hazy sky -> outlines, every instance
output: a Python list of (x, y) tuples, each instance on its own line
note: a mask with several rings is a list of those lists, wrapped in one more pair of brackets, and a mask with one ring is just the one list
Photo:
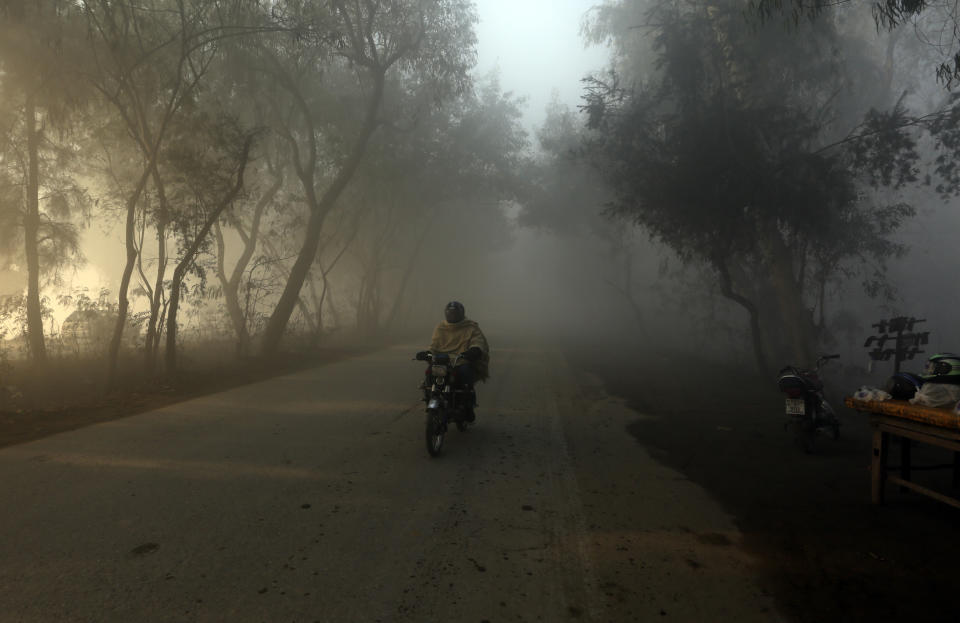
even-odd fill
[(478, 46), (478, 76), (499, 67), (502, 89), (527, 97), (524, 124), (530, 131), (542, 121), (545, 108), (555, 91), (562, 101), (573, 107), (580, 103), (581, 86), (580, 79), (588, 72), (602, 68), (606, 61), (607, 49), (595, 46), (585, 49), (579, 29), (584, 16), (591, 7), (600, 4), (603, 0), (476, 0), (480, 21), (477, 26)]

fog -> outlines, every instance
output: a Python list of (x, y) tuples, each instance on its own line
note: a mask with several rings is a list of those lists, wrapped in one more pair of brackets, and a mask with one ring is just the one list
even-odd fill
[[(892, 377), (895, 370), (920, 373), (934, 353), (959, 352), (960, 43), (955, 3), (734, 0), (0, 0), (0, 506), (0, 621), (155, 620), (159, 611), (193, 621), (502, 621), (960, 621), (955, 593), (960, 472), (960, 357), (941, 360), (937, 378)], [(873, 391), (884, 387), (929, 399), (921, 408)], [(451, 300), (464, 305), (466, 320), (444, 314)]]
[(590, 0), (531, 0), (519, 3), (506, 0), (485, 0), (477, 3), (479, 21), (477, 25), (477, 65), (474, 71), (478, 75), (496, 72), (504, 90), (511, 91), (524, 98), (523, 125), (531, 133), (542, 124), (548, 105), (555, 99), (572, 107), (580, 104), (583, 77), (604, 67), (610, 52), (602, 45), (590, 45), (581, 37), (581, 29), (595, 3)]
[[(459, 300), (489, 334), (507, 343), (595, 344), (655, 360), (688, 355), (768, 377), (785, 362), (808, 363), (819, 352), (840, 351), (850, 377), (881, 384), (892, 362), (871, 363), (863, 343), (876, 320), (902, 315), (926, 319), (927, 353), (959, 349), (956, 235), (955, 90), (948, 77), (949, 49), (929, 47), (917, 33), (937, 26), (935, 10), (918, 16), (916, 27), (878, 28), (864, 7), (842, 7), (794, 26), (785, 15), (742, 14), (737, 3), (707, 19), (696, 2), (668, 15), (657, 2), (484, 2), (401, 3), (409, 13), (392, 23), (371, 2), (362, 27), (343, 11), (279, 4), (272, 16), (239, 2), (230, 16), (198, 12), (190, 19), (231, 36), (209, 38), (147, 13), (116, 14), (83, 2), (55, 15), (25, 6), (5, 8), (0, 62), (2, 201), (2, 357), (9, 363), (69, 357), (94, 360), (107, 388), (119, 360), (142, 360), (145, 376), (177, 376), (178, 350), (250, 357), (308, 347), (426, 341), (447, 300)], [(140, 42), (96, 27), (113, 18), (154, 34)], [(170, 33), (194, 46), (187, 64), (172, 47), (148, 39)], [(696, 42), (701, 20), (713, 19), (726, 37)], [(669, 34), (669, 20), (693, 24), (683, 37)], [(727, 138), (713, 132), (721, 100)], [(375, 48), (357, 43), (372, 33)]]

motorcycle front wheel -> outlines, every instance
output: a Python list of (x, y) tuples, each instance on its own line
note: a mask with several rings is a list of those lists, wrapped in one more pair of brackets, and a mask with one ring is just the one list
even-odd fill
[(833, 439), (838, 441), (840, 437), (840, 427), (839, 422), (833, 421), (835, 422), (831, 422), (830, 427)]
[(435, 457), (439, 455), (441, 451), (444, 439), (445, 432), (441, 416), (438, 410), (434, 409), (427, 411), (425, 436), (427, 451), (431, 457)]

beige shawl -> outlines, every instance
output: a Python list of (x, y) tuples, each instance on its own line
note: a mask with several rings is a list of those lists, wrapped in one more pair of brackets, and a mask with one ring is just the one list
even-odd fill
[(489, 376), (489, 348), (485, 337), (479, 327), (478, 323), (467, 318), (458, 323), (449, 323), (444, 321), (437, 325), (433, 332), (430, 349), (433, 353), (443, 353), (455, 356), (474, 346), (479, 347), (483, 352), (482, 358), (474, 364), (479, 380), (486, 380)]

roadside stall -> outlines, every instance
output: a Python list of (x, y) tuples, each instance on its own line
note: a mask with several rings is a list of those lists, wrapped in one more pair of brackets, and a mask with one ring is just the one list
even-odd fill
[[(951, 505), (960, 509), (960, 468), (960, 414), (952, 408), (941, 408), (916, 405), (904, 400), (859, 400), (850, 396), (844, 401), (848, 407), (868, 414), (873, 433), (871, 470), (872, 476), (872, 501), (876, 504), (883, 504), (885, 486), (888, 482)], [(912, 471), (921, 468), (911, 465), (911, 446), (913, 442), (935, 446), (952, 451), (953, 463), (931, 467), (953, 469), (951, 496), (911, 481)], [(900, 438), (900, 466), (890, 470), (888, 462), (892, 437)], [(931, 469), (930, 465), (923, 469)]]

